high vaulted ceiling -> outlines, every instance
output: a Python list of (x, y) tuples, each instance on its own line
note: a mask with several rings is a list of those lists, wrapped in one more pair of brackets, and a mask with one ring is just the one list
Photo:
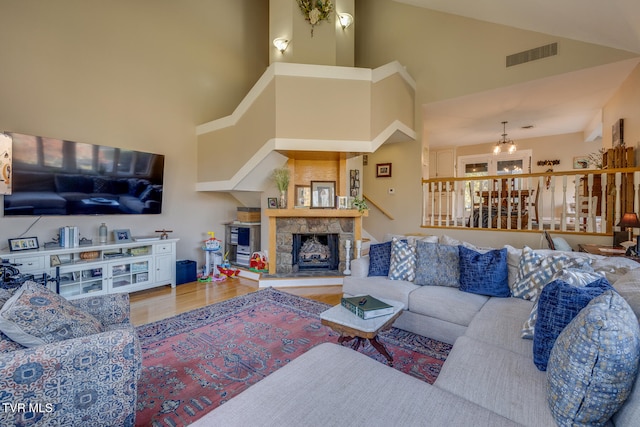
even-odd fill
[[(629, 60), (623, 62), (558, 76), (430, 104), (424, 105), (425, 123), (431, 148), (449, 145), (466, 145), (498, 141), (502, 132), (502, 121), (508, 119), (507, 132), (512, 139), (530, 138), (576, 132), (591, 132), (592, 122), (598, 117), (599, 111), (637, 64), (639, 60)], [(636, 0), (538, 0), (534, 2), (516, 2), (509, 0), (480, 1), (476, 0), (394, 0), (399, 2), (465, 17), (568, 38), (640, 54), (640, 1)], [(534, 125), (531, 129), (521, 129), (527, 125)]]

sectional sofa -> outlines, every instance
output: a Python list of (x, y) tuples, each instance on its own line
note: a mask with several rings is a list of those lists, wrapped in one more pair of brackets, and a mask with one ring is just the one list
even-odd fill
[[(563, 411), (584, 419), (607, 410), (586, 403), (592, 396), (589, 387), (612, 380), (598, 370), (592, 354), (606, 354), (597, 344), (588, 348), (587, 355), (576, 365), (571, 351), (584, 348), (575, 337), (592, 325), (610, 321), (616, 327), (603, 327), (591, 335), (612, 345), (624, 345), (622, 353), (632, 358), (613, 381), (615, 389), (623, 377), (628, 389), (615, 405), (615, 415), (607, 415), (602, 425), (640, 426), (640, 386), (637, 374), (640, 345), (638, 319), (640, 309), (640, 264), (624, 258), (608, 258), (579, 253), (521, 249), (506, 247), (500, 253), (507, 261), (509, 296), (499, 297), (464, 291), (455, 286), (417, 285), (417, 280), (392, 280), (387, 276), (370, 276), (371, 256), (365, 256), (352, 262), (352, 276), (345, 277), (343, 289), (346, 296), (367, 294), (403, 302), (406, 309), (394, 326), (451, 343), (453, 347), (434, 385), (430, 385), (392, 369), (352, 350), (332, 344), (324, 344), (316, 347), (199, 420), (195, 425), (367, 425), (532, 426), (575, 425)], [(554, 274), (580, 275), (578, 264), (593, 275), (607, 278), (617, 292), (605, 288), (582, 309), (560, 333), (550, 353), (547, 371), (540, 371), (534, 362), (534, 346), (547, 341), (521, 338), (531, 321), (534, 306), (550, 296), (540, 294), (537, 298), (513, 297), (524, 273), (522, 259), (525, 255), (527, 262), (531, 258), (546, 260), (565, 259)], [(581, 394), (571, 383), (571, 374), (582, 375), (586, 371), (597, 373), (583, 392), (586, 396), (576, 408), (570, 396)], [(480, 254), (486, 251), (449, 239), (425, 238), (433, 246), (466, 247)], [(445, 268), (435, 262), (429, 270), (439, 272), (433, 280), (441, 280)], [(488, 273), (477, 282), (492, 281)], [(589, 359), (594, 363), (589, 370), (583, 369)], [(551, 291), (557, 282), (545, 286)], [(537, 312), (540, 317), (545, 313), (541, 307)]]

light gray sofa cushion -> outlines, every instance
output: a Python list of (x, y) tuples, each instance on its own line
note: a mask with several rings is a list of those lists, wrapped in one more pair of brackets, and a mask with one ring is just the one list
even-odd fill
[[(546, 396), (546, 373), (537, 370), (530, 357), (526, 357), (492, 345), (464, 336), (457, 340), (435, 383), (436, 386), (493, 411), (511, 420), (527, 426), (538, 427), (554, 426), (555, 422), (548, 407)], [(482, 425), (477, 423), (472, 425)]]
[(456, 288), (439, 286), (420, 286), (411, 293), (408, 306), (410, 311), (416, 313), (436, 318), (467, 327), (473, 318), (489, 298), (486, 296), (463, 292)]
[(486, 303), (475, 317), (465, 332), (465, 336), (505, 349), (530, 358), (532, 354), (533, 341), (520, 338), (523, 319), (528, 317), (533, 305), (532, 301), (516, 298), (492, 298)]
[(378, 426), (513, 426), (517, 424), (476, 405), (410, 376), (402, 373), (348, 348), (326, 343), (315, 347), (192, 424), (196, 427), (217, 425), (252, 426)]

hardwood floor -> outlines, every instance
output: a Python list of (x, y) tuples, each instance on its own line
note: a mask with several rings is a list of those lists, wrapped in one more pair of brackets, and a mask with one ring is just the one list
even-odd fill
[[(216, 283), (212, 282), (193, 282), (179, 285), (172, 289), (169, 285), (130, 294), (131, 318), (132, 323), (136, 326), (160, 320), (201, 307), (259, 290), (257, 282), (243, 278), (235, 278)], [(342, 293), (342, 286), (320, 286), (316, 287), (291, 287), (279, 288), (279, 290), (334, 305), (339, 304)]]

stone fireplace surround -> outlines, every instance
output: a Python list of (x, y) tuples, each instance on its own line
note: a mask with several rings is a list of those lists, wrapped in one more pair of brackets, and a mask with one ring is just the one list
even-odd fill
[(353, 249), (355, 240), (361, 239), (362, 214), (356, 210), (316, 209), (270, 209), (265, 212), (269, 219), (269, 274), (293, 274), (292, 258), (293, 240), (293, 233), (337, 233), (339, 237), (339, 264), (338, 268), (340, 273), (344, 270), (346, 258), (345, 251), (345, 240), (351, 240)]

